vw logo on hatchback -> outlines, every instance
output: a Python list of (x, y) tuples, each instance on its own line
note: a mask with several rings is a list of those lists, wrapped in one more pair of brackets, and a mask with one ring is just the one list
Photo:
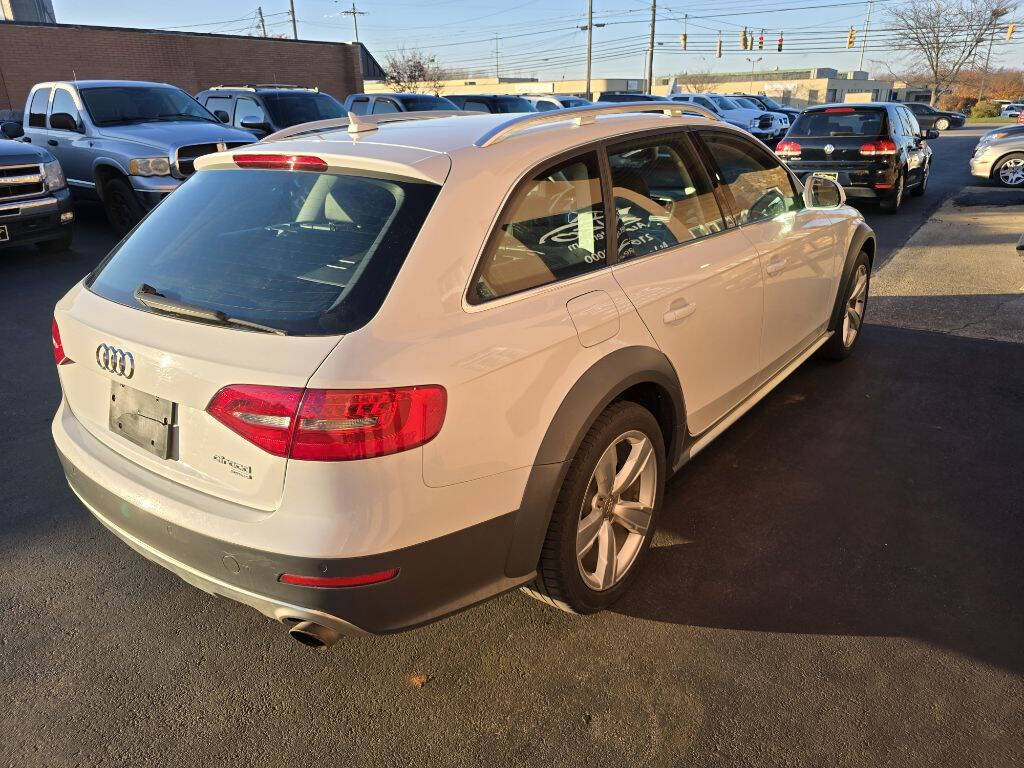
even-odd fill
[(829, 155), (833, 153), (835, 149), (834, 145), (830, 144), (832, 143), (827, 143), (824, 147), (824, 152)]
[(102, 343), (96, 348), (96, 361), (100, 368), (119, 376), (129, 379), (134, 375), (134, 359), (131, 353), (109, 345)]

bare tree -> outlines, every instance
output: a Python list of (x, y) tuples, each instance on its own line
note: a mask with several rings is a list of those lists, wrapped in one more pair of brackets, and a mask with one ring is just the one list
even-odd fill
[(439, 94), (442, 87), (442, 82), (446, 77), (446, 73), (433, 56), (424, 55), (421, 51), (400, 49), (397, 53), (387, 55), (385, 62), (385, 83), (397, 92), (428, 93)]
[(1001, 19), (1008, 11), (1004, 4), (1006, 0), (909, 0), (904, 4), (887, 9), (889, 25), (897, 38), (905, 41), (910, 51), (905, 66), (908, 71), (921, 73), (931, 93), (931, 104), (935, 104), (940, 94), (956, 83), (962, 69), (974, 60), (980, 45), (993, 34)]
[(695, 93), (704, 93), (712, 91), (714, 85), (717, 81), (716, 76), (713, 74), (710, 66), (705, 59), (701, 58), (701, 63), (697, 65), (690, 71), (676, 75), (676, 81), (686, 92)]

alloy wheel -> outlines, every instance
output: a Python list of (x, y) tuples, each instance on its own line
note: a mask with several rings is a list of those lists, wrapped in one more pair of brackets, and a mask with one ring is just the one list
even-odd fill
[(1008, 186), (1019, 186), (1024, 185), (1024, 158), (1011, 158), (1001, 165), (998, 172), (999, 176), (1001, 182)]
[(852, 346), (858, 334), (863, 320), (867, 297), (868, 287), (868, 270), (866, 265), (861, 264), (855, 274), (852, 288), (846, 303), (846, 309), (843, 324), (843, 345), (848, 348)]
[(658, 465), (652, 441), (642, 431), (630, 430), (614, 440), (600, 457), (588, 483), (577, 526), (576, 551), (579, 571), (586, 585), (597, 592), (611, 588), (621, 581), (636, 560), (650, 529), (658, 485)]
[(949, 120), (945, 118), (941, 118), (935, 122), (935, 128), (940, 131), (946, 131), (949, 127)]

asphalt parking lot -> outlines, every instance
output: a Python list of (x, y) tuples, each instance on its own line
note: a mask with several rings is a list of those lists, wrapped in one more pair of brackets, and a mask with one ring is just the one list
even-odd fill
[[(91, 518), (66, 486), (48, 428), (60, 396), (47, 337), (52, 306), (114, 244), (98, 207), (84, 205), (72, 252), (53, 257), (26, 250), (2, 255), (0, 411), (5, 437), (0, 443), (0, 559), (3, 563), (0, 644), (0, 755), (8, 766), (281, 764), (300, 761), (357, 766), (439, 765), (1008, 766), (1024, 764), (1024, 383), (1024, 344), (895, 325), (867, 325), (855, 355), (843, 364), (806, 364), (672, 480), (656, 544), (633, 592), (610, 612), (587, 618), (566, 616), (514, 592), (443, 622), (401, 635), (346, 639), (327, 652), (310, 652), (251, 609), (210, 597), (132, 553)], [(971, 187), (966, 162), (979, 130), (969, 128), (933, 141), (937, 161), (928, 194), (895, 217), (865, 209), (881, 240), (877, 274), (948, 199)]]

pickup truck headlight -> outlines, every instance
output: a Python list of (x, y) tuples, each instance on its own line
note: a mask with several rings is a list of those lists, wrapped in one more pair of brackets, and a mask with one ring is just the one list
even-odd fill
[(59, 162), (57, 160), (42, 164), (42, 172), (45, 188), (49, 191), (55, 191), (66, 187), (66, 180)]
[(165, 176), (170, 174), (170, 164), (167, 157), (151, 157), (145, 158), (134, 159), (130, 161), (129, 166), (130, 174), (140, 176)]
[(754, 118), (756, 119), (753, 119), (749, 120), (748, 124), (749, 128), (753, 129), (758, 127), (759, 123), (759, 119)]

